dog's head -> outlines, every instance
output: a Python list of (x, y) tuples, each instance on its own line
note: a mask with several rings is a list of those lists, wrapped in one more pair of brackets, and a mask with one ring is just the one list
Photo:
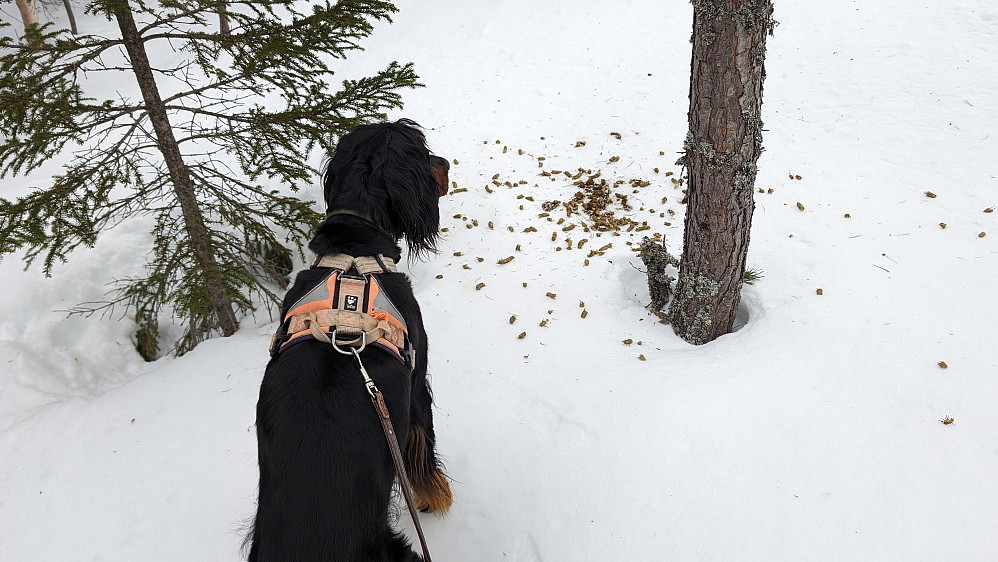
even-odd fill
[(326, 167), (323, 183), (327, 213), (346, 212), (366, 218), (397, 242), (405, 236), (411, 257), (434, 251), (439, 232), (438, 199), (447, 193), (449, 164), (445, 159), (430, 153), (420, 126), (411, 120), (403, 119), (396, 122), (364, 125), (341, 137)]

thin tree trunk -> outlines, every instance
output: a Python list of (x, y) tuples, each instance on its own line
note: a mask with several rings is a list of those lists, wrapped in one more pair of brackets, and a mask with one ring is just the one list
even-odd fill
[[(15, 1), (20, 12), (25, 30), (27, 34), (32, 28), (36, 28), (40, 27), (37, 11), (33, 0), (15, 0)], [(31, 40), (32, 44), (36, 42), (35, 40)]]
[(78, 35), (78, 30), (74, 12), (73, 12), (71, 4), (71, 0), (63, 0), (64, 6), (66, 10), (70, 25), (70, 28), (73, 35)]
[(230, 33), (230, 28), (227, 15), (227, 3), (223, 1), (218, 3), (217, 12), (219, 19), (219, 31), (222, 36), (228, 36)]
[(680, 160), (688, 170), (688, 205), (685, 221), (684, 245), (675, 299), (669, 309), (670, 319), (677, 333), (691, 344), (703, 344), (731, 331), (741, 295), (754, 203), (756, 163), (761, 153), (761, 111), (766, 37), (773, 27), (771, 0), (693, 0), (694, 20), (689, 119), (690, 129), (684, 144), (685, 154)]
[(26, 30), (30, 27), (39, 25), (39, 22), (36, 8), (33, 0), (15, 0), (22, 17), (22, 21)]
[(158, 90), (142, 39), (139, 35), (127, 0), (120, 0), (114, 12), (128, 54), (152, 124), (157, 137), (158, 145), (168, 169), (173, 187), (181, 207), (187, 233), (190, 238), (195, 258), (206, 273), (207, 290), (211, 308), (224, 335), (232, 335), (238, 327), (230, 298), (223, 289), (219, 268), (210, 243), (210, 236), (197, 200), (194, 185), (175, 138), (165, 107)]

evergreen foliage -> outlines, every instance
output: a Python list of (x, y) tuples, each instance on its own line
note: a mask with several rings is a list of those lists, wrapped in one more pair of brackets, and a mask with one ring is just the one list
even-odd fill
[(762, 269), (756, 268), (750, 268), (745, 271), (743, 278), (743, 282), (748, 285), (755, 285), (758, 281), (764, 277)]
[[(189, 323), (174, 351), (184, 353), (214, 332), (231, 333), (218, 313), (221, 308), (250, 309), (254, 294), (273, 304), (279, 301), (272, 284), (286, 284), (292, 249), (299, 251), (321, 217), (309, 203), (263, 186), (281, 184), (294, 191), (318, 175), (307, 159), (314, 149), (332, 150), (336, 136), (401, 106), (400, 89), (419, 87), (412, 65), (393, 62), (377, 74), (333, 86), (331, 64), (353, 52), (372, 31), (372, 21), (387, 20), (398, 10), (391, 2), (372, 0), (311, 1), (247, 0), (226, 3), (227, 33), (218, 30), (218, 3), (213, 0), (93, 0), (85, 10), (118, 23), (120, 36), (77, 35), (44, 24), (30, 41), (19, 41), (2, 22), (0, 32), (0, 177), (31, 174), (57, 156), (71, 159), (49, 184), (14, 200), (0, 199), (0, 256), (21, 251), (27, 267), (39, 259), (46, 276), (77, 247), (92, 247), (103, 232), (132, 217), (151, 216), (153, 247), (135, 249), (150, 256), (144, 273), (118, 282), (105, 302), (78, 308), (76, 312), (108, 311), (119, 305), (135, 313), (143, 355), (156, 355), (157, 319), (162, 308)], [(132, 81), (136, 88), (107, 95), (107, 85), (112, 76), (116, 84)], [(140, 59), (150, 55), (150, 72), (142, 73)]]

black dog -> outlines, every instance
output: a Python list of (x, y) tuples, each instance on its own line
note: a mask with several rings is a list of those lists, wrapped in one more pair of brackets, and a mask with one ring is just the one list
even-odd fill
[[(250, 562), (331, 561), (422, 561), (405, 538), (390, 527), (389, 512), (395, 468), (356, 360), (313, 338), (308, 339), (277, 352), (266, 368), (257, 407), (257, 428), (260, 475), (258, 504), (249, 553)], [(447, 193), (449, 165), (445, 159), (430, 154), (419, 126), (408, 119), (392, 123), (365, 125), (342, 137), (327, 166), (323, 180), (327, 216), (308, 247), (318, 255), (385, 256), (397, 261), (401, 259), (400, 238), (406, 238), (411, 257), (433, 251), (439, 232), (438, 198)], [(426, 377), (427, 341), (419, 308), (408, 279), (403, 273), (378, 273), (374, 275), (403, 318), (414, 353), (413, 365), (408, 365), (388, 351), (370, 345), (361, 353), (362, 361), (386, 400), (419, 510), (444, 514), (452, 502), (448, 480), (436, 455), (430, 388)], [(313, 268), (300, 272), (286, 297), (281, 316), (285, 319), (291, 305), (330, 274), (328, 269)]]

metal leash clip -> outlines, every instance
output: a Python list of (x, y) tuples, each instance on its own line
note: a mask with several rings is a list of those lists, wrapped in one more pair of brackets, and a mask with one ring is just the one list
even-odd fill
[(331, 336), (330, 342), (334, 349), (341, 354), (348, 355), (354, 354), (364, 350), (366, 347), (366, 332), (361, 331), (361, 336), (360, 338), (361, 342), (359, 349), (354, 347), (350, 344), (343, 344), (350, 346), (350, 351), (345, 351), (337, 345), (337, 338), (336, 329), (334, 329)]
[(379, 392), (374, 382), (369, 375), (361, 360), (359, 352), (356, 348), (351, 348), (351, 351), (357, 362), (360, 371), (365, 381), (365, 386), (369, 394), (372, 398), (376, 399)]

